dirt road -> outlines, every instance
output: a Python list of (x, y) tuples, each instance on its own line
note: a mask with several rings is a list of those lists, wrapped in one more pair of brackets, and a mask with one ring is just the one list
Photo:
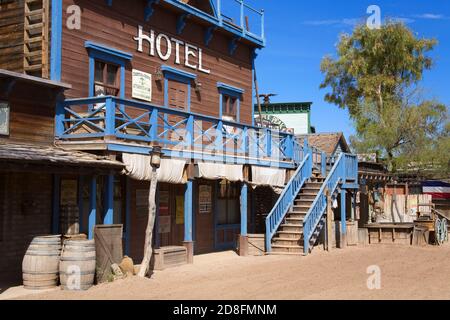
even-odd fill
[[(86, 292), (77, 293), (58, 290), (26, 297), (30, 299), (450, 299), (450, 245), (442, 247), (417, 248), (404, 246), (372, 246), (363, 248), (355, 247), (342, 250), (337, 249), (329, 253), (318, 250), (308, 257), (273, 256), (241, 258), (232, 252), (227, 252), (195, 257), (195, 264), (184, 266), (155, 273), (152, 278), (143, 280), (135, 277), (109, 284), (97, 286)], [(381, 273), (381, 290), (368, 290), (367, 280), (370, 276), (367, 272), (368, 266), (379, 266)]]

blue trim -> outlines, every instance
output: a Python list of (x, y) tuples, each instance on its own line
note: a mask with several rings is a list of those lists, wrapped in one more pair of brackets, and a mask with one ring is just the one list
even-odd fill
[(241, 189), (240, 204), (241, 225), (241, 236), (247, 236), (248, 232), (247, 227), (247, 222), (248, 208), (247, 204), (248, 198), (248, 188), (247, 184), (243, 181)]
[[(165, 2), (170, 4), (180, 9), (181, 10), (208, 22), (229, 32), (236, 36), (244, 38), (259, 47), (265, 47), (265, 41), (264, 36), (261, 37), (249, 32), (246, 30), (239, 27), (237, 28), (230, 24), (224, 21), (221, 16), (220, 8), (213, 6), (214, 16), (182, 2), (178, 0), (165, 0)], [(264, 35), (264, 31), (263, 28), (264, 24), (263, 15), (263, 11), (262, 14), (261, 26), (262, 28), (262, 35)]]
[(103, 220), (103, 224), (108, 225), (112, 225), (114, 222), (114, 173), (113, 175), (112, 173), (107, 176), (106, 183), (107, 184), (106, 189), (106, 212)]
[(225, 95), (233, 97), (237, 99), (236, 122), (240, 124), (240, 113), (241, 97), (245, 90), (240, 88), (235, 87), (221, 82), (217, 82), (217, 87), (219, 91), (219, 118), (222, 119), (223, 115), (223, 95)]
[(217, 28), (217, 26), (209, 26), (211, 27), (207, 27), (205, 31), (204, 40), (205, 45), (208, 47), (213, 37), (214, 33), (214, 32)]
[(62, 10), (63, 12), (62, 4), (62, 0), (52, 0), (51, 5), (51, 21), (52, 25), (51, 32), (51, 43), (50, 66), (50, 79), (56, 81), (61, 81), (62, 48)]
[(193, 208), (193, 182), (192, 180), (188, 180), (186, 186), (185, 194), (184, 199), (184, 241), (187, 242), (192, 242), (193, 236), (192, 224)]
[(161, 68), (162, 72), (166, 75), (170, 77), (177, 77), (184, 80), (182, 81), (184, 82), (197, 79), (197, 75), (183, 70), (171, 67), (166, 65), (162, 65)]
[[(341, 234), (343, 235), (347, 233), (346, 228), (346, 190), (344, 189), (342, 189), (340, 194), (341, 194), (340, 204), (341, 206)], [(341, 246), (342, 248), (342, 243)]]
[(181, 35), (181, 34), (186, 26), (187, 22), (186, 20), (190, 17), (190, 14), (186, 13), (184, 13), (180, 15), (177, 20), (176, 31), (177, 35)]
[(86, 48), (94, 53), (99, 54), (104, 54), (108, 57), (110, 57), (113, 59), (119, 59), (127, 61), (131, 61), (133, 57), (133, 55), (129, 53), (118, 50), (101, 44), (95, 43), (91, 41), (86, 41), (85, 44), (85, 48)]
[(52, 207), (53, 211), (52, 218), (52, 233), (54, 234), (58, 234), (60, 229), (59, 225), (60, 217), (60, 186), (61, 178), (59, 175), (55, 174), (54, 176), (53, 174), (53, 184)]
[(94, 228), (96, 224), (97, 206), (97, 181), (96, 176), (92, 176), (91, 178), (90, 185), (90, 209), (88, 221), (88, 237), (89, 239), (93, 239), (94, 235)]
[(233, 95), (237, 97), (238, 97), (244, 93), (245, 91), (244, 89), (236, 87), (220, 82), (217, 83), (217, 88), (222, 91), (229, 95)]
[(95, 60), (100, 60), (108, 63), (117, 64), (120, 68), (120, 97), (125, 99), (125, 69), (126, 63), (132, 60), (133, 55), (128, 53), (98, 44), (90, 41), (85, 41), (85, 48), (87, 48), (89, 55), (89, 94), (91, 97), (95, 96), (94, 87), (95, 65)]
[(149, 21), (152, 16), (154, 12), (153, 4), (159, 4), (159, 0), (147, 0), (146, 6), (144, 12), (144, 19), (147, 23)]
[(238, 46), (238, 43), (241, 38), (240, 36), (234, 36), (229, 42), (229, 53), (231, 56), (234, 55), (235, 52)]

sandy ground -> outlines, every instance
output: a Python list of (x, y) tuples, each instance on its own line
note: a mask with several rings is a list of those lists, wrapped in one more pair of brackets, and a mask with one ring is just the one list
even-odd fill
[[(450, 299), (450, 246), (418, 248), (403, 246), (381, 246), (376, 245), (368, 247), (353, 247), (342, 250), (336, 249), (329, 253), (318, 250), (308, 257), (289, 256), (239, 257), (233, 252), (225, 252), (195, 257), (194, 265), (188, 265), (154, 273), (151, 279), (141, 279), (134, 277), (108, 284), (99, 285), (85, 292), (69, 292), (57, 290), (21, 297), (23, 299), (216, 299), (393, 299)], [(379, 266), (381, 271), (381, 290), (369, 290), (367, 286), (368, 273), (367, 268), (373, 265)]]

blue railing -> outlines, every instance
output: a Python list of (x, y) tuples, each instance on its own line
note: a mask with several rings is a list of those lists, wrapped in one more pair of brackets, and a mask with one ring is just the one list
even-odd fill
[(165, 154), (184, 158), (189, 157), (197, 159), (199, 155), (203, 157), (208, 154), (216, 160), (225, 160), (229, 162), (256, 164), (294, 168), (300, 163), (304, 156), (301, 146), (297, 144), (293, 135), (269, 129), (227, 121), (208, 116), (186, 112), (137, 101), (117, 98), (112, 96), (97, 97), (80, 99), (70, 99), (58, 104), (56, 115), (56, 138), (65, 141), (77, 141), (96, 140), (145, 146), (157, 144), (167, 151)]
[(266, 219), (266, 235), (265, 239), (267, 252), (271, 252), (271, 242), (273, 237), (277, 231), (278, 228), (283, 221), (290, 208), (291, 208), (296, 197), (305, 183), (312, 175), (312, 160), (311, 153), (306, 153), (302, 163), (300, 165), (284, 189), (278, 200)]
[[(221, 24), (240, 32), (245, 36), (248, 36), (264, 40), (265, 36), (264, 21), (264, 10), (257, 10), (250, 6), (242, 0), (235, 0), (229, 1), (217, 0), (217, 8), (219, 19)], [(260, 33), (252, 31), (252, 28), (260, 27)]]
[(353, 179), (357, 178), (357, 159), (356, 155), (346, 154), (342, 153), (335, 162), (313, 203), (304, 220), (303, 232), (304, 238), (304, 253), (306, 254), (309, 252), (310, 242), (315, 231), (326, 210), (327, 202), (327, 198), (326, 191), (328, 190), (329, 194), (332, 195), (340, 184)]

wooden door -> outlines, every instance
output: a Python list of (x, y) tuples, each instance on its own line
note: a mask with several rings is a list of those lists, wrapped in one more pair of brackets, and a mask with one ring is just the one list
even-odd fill
[(168, 97), (169, 107), (175, 109), (183, 111), (187, 111), (188, 97), (187, 98), (188, 84), (177, 81), (169, 80), (168, 83), (169, 86), (168, 91)]
[(214, 212), (214, 182), (206, 181), (199, 181), (195, 193), (195, 203), (196, 201), (195, 210), (195, 254), (201, 254), (208, 253), (214, 251)]

